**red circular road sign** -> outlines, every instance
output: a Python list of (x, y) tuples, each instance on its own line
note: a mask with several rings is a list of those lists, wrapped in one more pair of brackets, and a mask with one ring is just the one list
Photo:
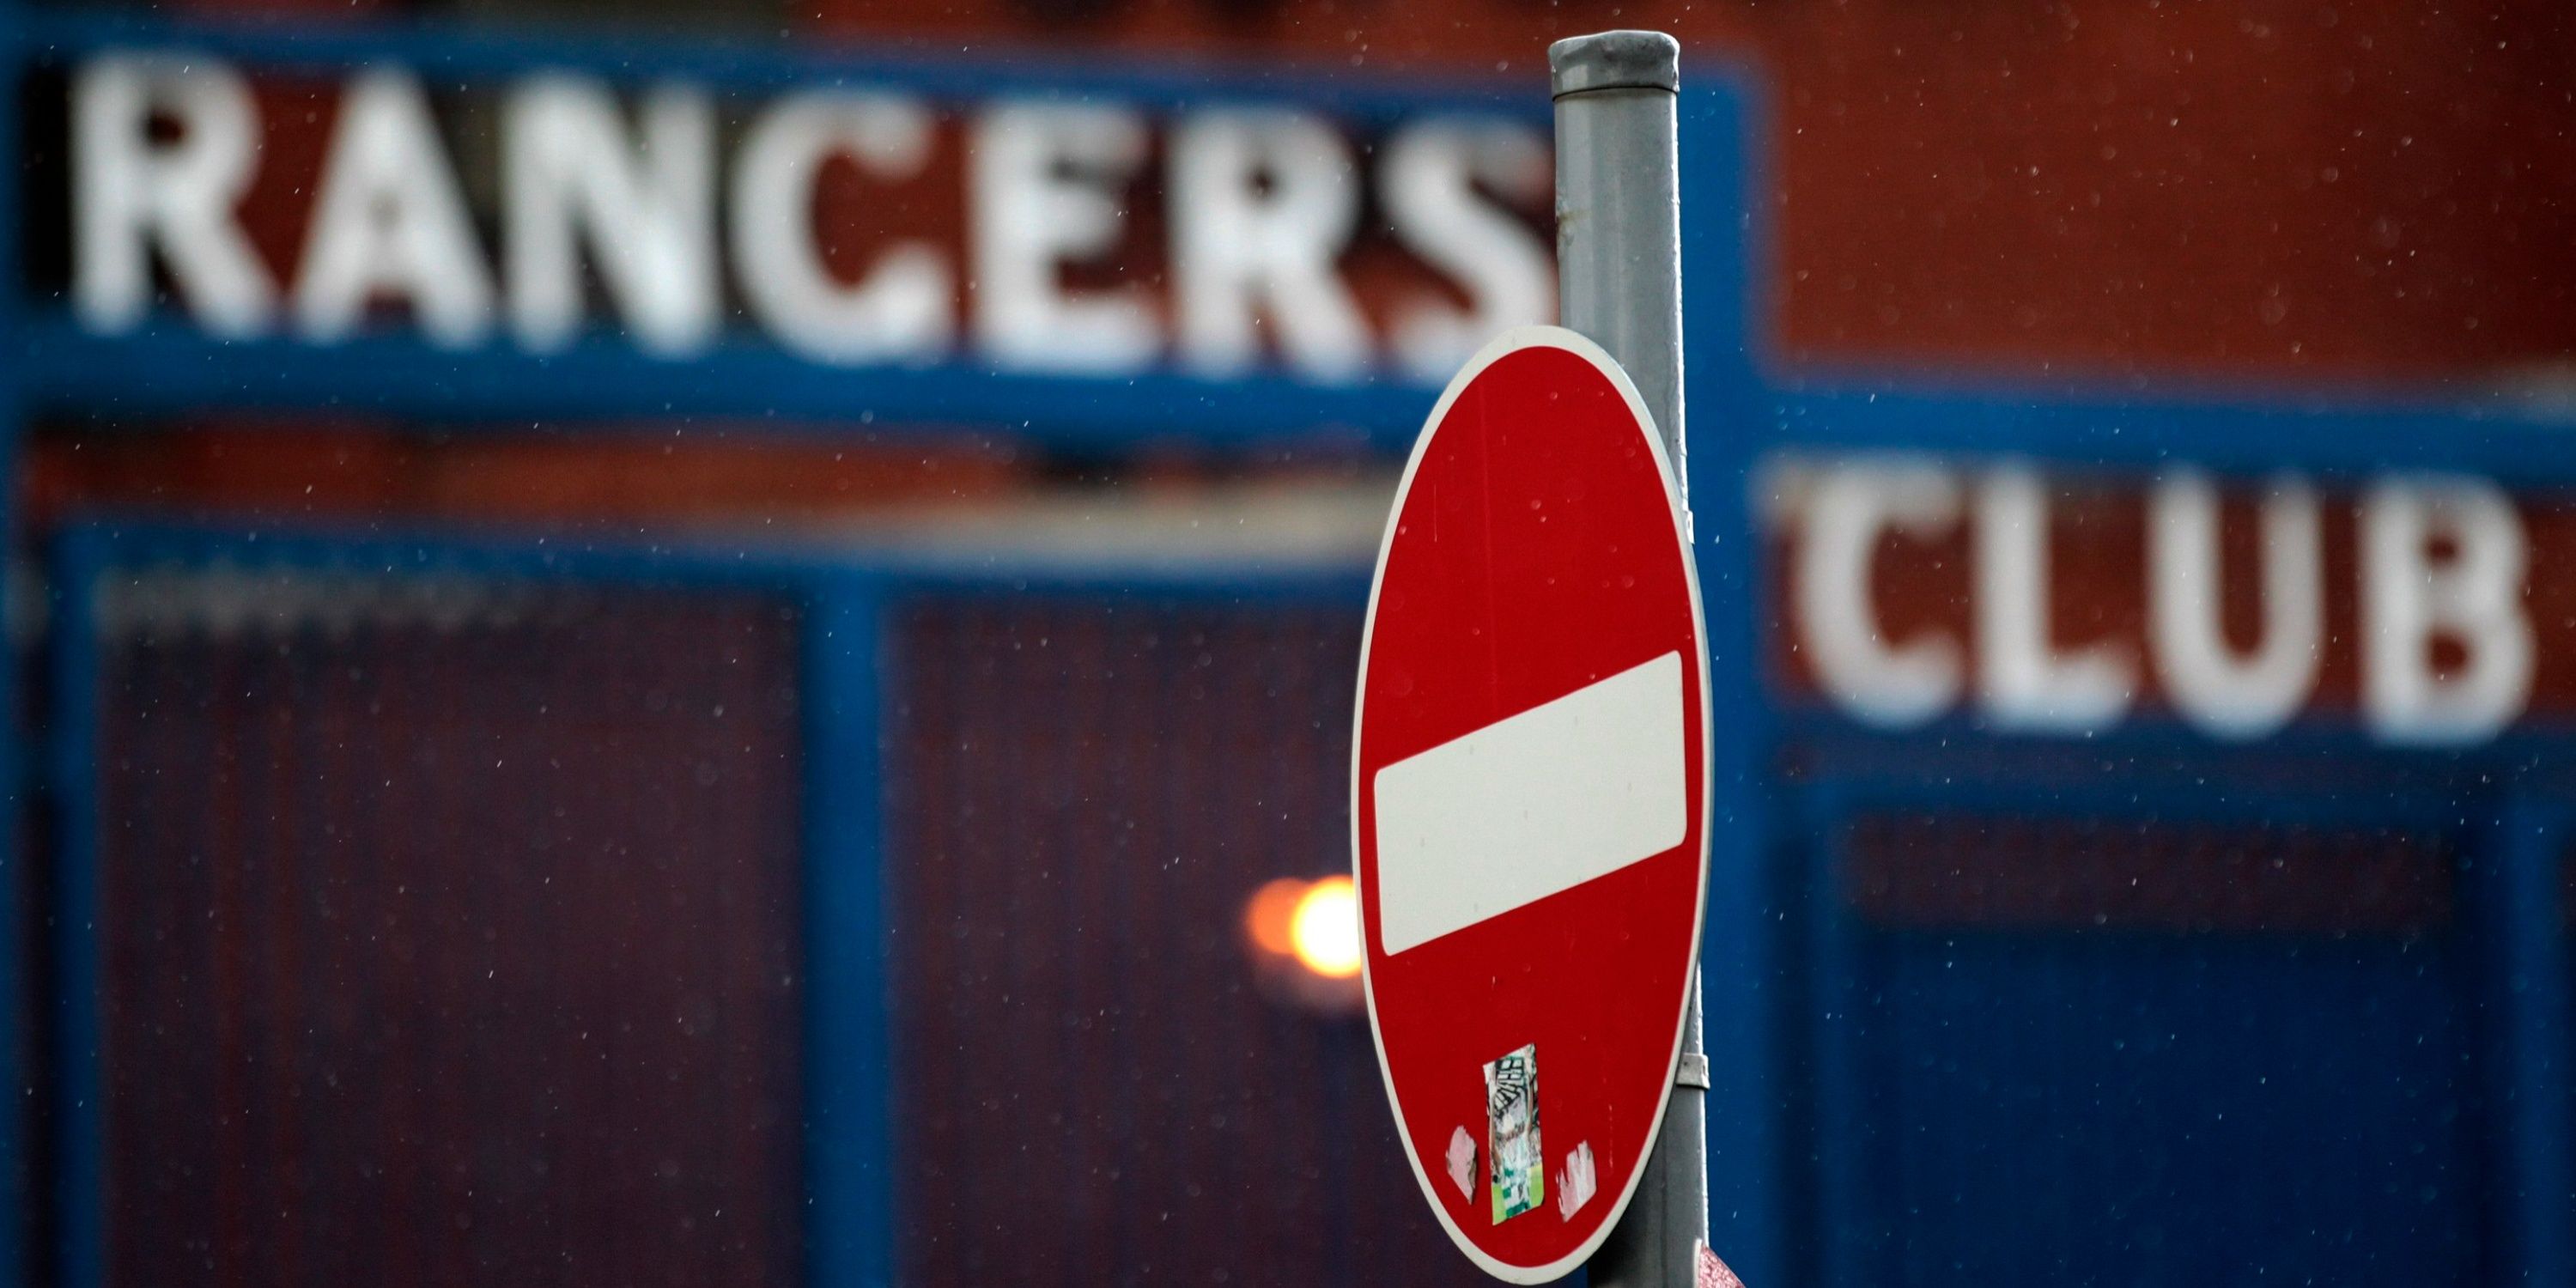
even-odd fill
[(1560, 1277), (1589, 1256), (1627, 1206), (1673, 1083), (1699, 929), (1707, 857), (1707, 702), (1700, 603), (1669, 461), (1632, 384), (1600, 348), (1569, 330), (1535, 326), (1507, 332), (1466, 365), (1434, 410), (1403, 475), (1372, 590), (1358, 689), (1353, 792), (1355, 868), (1364, 925), (1366, 994), (1388, 1092), (1412, 1166), (1435, 1212), (1461, 1249), (1490, 1274), (1524, 1284)]

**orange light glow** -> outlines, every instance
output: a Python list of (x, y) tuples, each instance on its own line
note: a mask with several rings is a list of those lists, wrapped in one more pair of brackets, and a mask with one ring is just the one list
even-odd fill
[(1309, 890), (1309, 883), (1295, 878), (1279, 878), (1266, 883), (1257, 890), (1245, 907), (1245, 933), (1255, 946), (1274, 955), (1287, 956), (1293, 952), (1292, 923), (1298, 906)]
[(1307, 969), (1327, 978), (1346, 979), (1358, 975), (1362, 966), (1359, 918), (1353, 882), (1348, 878), (1335, 876), (1314, 882), (1297, 902), (1290, 924), (1290, 937), (1296, 957)]

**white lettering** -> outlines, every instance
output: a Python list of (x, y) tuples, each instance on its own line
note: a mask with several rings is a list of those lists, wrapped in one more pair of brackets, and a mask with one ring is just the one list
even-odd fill
[[(265, 330), (273, 310), (275, 289), (234, 214), (253, 177), (260, 140), (258, 109), (244, 80), (227, 67), (201, 59), (105, 57), (82, 68), (71, 90), (76, 256), (72, 294), (75, 312), (86, 325), (101, 331), (126, 331), (142, 324), (152, 307), (151, 252), (157, 246), (181, 298), (210, 332), (222, 337), (245, 337)], [(156, 115), (176, 125), (175, 139), (152, 139)]]
[(2183, 719), (2214, 737), (2246, 741), (2278, 731), (2314, 691), (2323, 644), (2322, 538), (2317, 502), (2312, 492), (2294, 480), (2275, 484), (2264, 501), (2262, 519), (2261, 643), (2250, 657), (2240, 657), (2224, 637), (2219, 539), (2220, 509), (2217, 488), (2203, 475), (2186, 472), (2163, 477), (2153, 491), (2148, 571), (2150, 585), (2149, 626), (2158, 673), (2168, 696)]
[(1379, 172), (1383, 198), (1395, 236), (1410, 251), (1464, 287), (1471, 305), (1464, 312), (1444, 303), (1420, 302), (1396, 319), (1391, 343), (1405, 369), (1420, 379), (1443, 381), (1488, 338), (1511, 326), (1550, 322), (1556, 313), (1556, 271), (1550, 248), (1530, 228), (1479, 193), (1479, 183), (1510, 198), (1542, 201), (1552, 188), (1549, 145), (1535, 131), (1505, 122), (1451, 121), (1431, 122), (1402, 130), (1384, 146)]
[(1370, 360), (1370, 340), (1360, 312), (1337, 272), (1337, 260), (1354, 231), (1360, 206), (1349, 149), (1338, 133), (1312, 117), (1288, 111), (1227, 111), (1200, 113), (1181, 124), (1171, 144), (1171, 200), (1175, 232), (1173, 260), (1180, 348), (1190, 363), (1213, 375), (1240, 373), (1257, 359), (1259, 322), (1266, 317), (1289, 364), (1320, 379), (1347, 379), (1362, 373)]
[(1987, 716), (1999, 730), (2080, 735), (2109, 727), (2126, 712), (2134, 685), (2131, 663), (2116, 647), (2105, 643), (2061, 653), (2052, 642), (2048, 557), (2049, 515), (2045, 480), (2025, 465), (2006, 465), (1989, 472), (1980, 488), (1975, 536), (1976, 594), (1981, 691)]
[(1933, 538), (1957, 524), (1961, 492), (1951, 473), (1927, 461), (1842, 466), (1822, 471), (1808, 499), (1792, 577), (1803, 640), (1823, 691), (1860, 721), (1886, 728), (1904, 728), (1932, 719), (1957, 701), (1963, 680), (1958, 644), (1933, 634), (1899, 645), (1886, 640), (1873, 607), (1871, 570), (1884, 533), (1892, 529), (1923, 538)]
[[(1369, 166), (1389, 234), (1429, 281), (1390, 301), (1386, 335), (1378, 336), (1342, 270), (1368, 203), (1355, 144), (1319, 112), (1227, 106), (1170, 117), (1165, 177), (1168, 271), (1150, 270), (1156, 249), (1134, 245), (1128, 208), (1155, 152), (1152, 118), (1137, 109), (1052, 100), (992, 104), (969, 120), (963, 254), (932, 233), (869, 239), (866, 255), (844, 262), (816, 208), (818, 184), (842, 162), (889, 186), (924, 179), (946, 134), (939, 107), (900, 94), (815, 87), (760, 106), (733, 142), (705, 90), (679, 82), (631, 92), (597, 76), (546, 71), (502, 87), (493, 175), (460, 174), (430, 85), (401, 66), (361, 68), (346, 81), (291, 271), (266, 265), (239, 208), (253, 190), (301, 196), (261, 169), (265, 137), (250, 84), (224, 64), (191, 58), (106, 55), (74, 68), (70, 85), (74, 316), (97, 330), (129, 330), (173, 306), (219, 337), (263, 335), (282, 320), (303, 340), (337, 343), (381, 320), (450, 350), (489, 344), (496, 324), (527, 349), (555, 351), (602, 331), (671, 358), (703, 353), (726, 327), (729, 288), (762, 334), (812, 360), (845, 365), (936, 360), (955, 353), (965, 330), (978, 356), (1004, 368), (1105, 376), (1133, 375), (1167, 360), (1216, 379), (1272, 363), (1317, 382), (1353, 381), (1383, 368), (1435, 381), (1491, 333), (1555, 314), (1555, 277), (1548, 239), (1515, 211), (1549, 191), (1548, 138), (1522, 123), (1457, 115), (1404, 124), (1384, 134)], [(487, 233), (472, 195), (490, 192), (499, 229)]]
[(915, 241), (884, 250), (864, 280), (846, 286), (834, 278), (816, 246), (814, 210), (815, 182), (827, 158), (844, 155), (876, 177), (897, 181), (919, 173), (930, 157), (932, 114), (917, 102), (883, 95), (809, 93), (782, 100), (749, 129), (737, 157), (732, 188), (732, 250), (748, 307), (785, 345), (819, 361), (848, 364), (934, 357), (951, 342), (953, 283), (938, 250)]
[(630, 140), (613, 94), (595, 81), (550, 74), (528, 82), (514, 94), (506, 114), (504, 148), (508, 275), (512, 321), (521, 342), (538, 349), (560, 348), (576, 337), (584, 312), (579, 246), (586, 238), (604, 285), (638, 344), (659, 354), (680, 355), (704, 348), (719, 326), (720, 289), (713, 239), (712, 188), (713, 118), (709, 101), (695, 90), (667, 86), (648, 95), (640, 113), (642, 151)]
[(1123, 217), (1120, 197), (1146, 156), (1146, 128), (1134, 113), (1110, 107), (1068, 104), (1028, 104), (996, 107), (981, 118), (971, 159), (975, 327), (978, 338), (998, 363), (1021, 368), (1097, 373), (1132, 369), (1148, 363), (1160, 344), (1154, 317), (1133, 293), (1072, 293), (1065, 288), (1060, 273), (1065, 261), (1099, 257), (1116, 247)]
[[(2386, 742), (2423, 745), (2454, 745), (2479, 741), (2497, 734), (2521, 712), (2530, 695), (2535, 661), (2533, 629), (2522, 600), (2528, 553), (2522, 526), (2509, 498), (2485, 479), (2415, 478), (2382, 482), (2368, 493), (2362, 506), (2363, 712), (2368, 726)], [(2436, 668), (2432, 646), (2445, 638), (2465, 653), (2463, 664), (2445, 674)], [(2449, 558), (2435, 562), (2432, 547), (2437, 540), (2451, 546)]]
[(300, 268), (295, 305), (297, 324), (308, 338), (329, 342), (355, 331), (371, 298), (381, 292), (409, 300), (431, 342), (457, 348), (485, 340), (493, 320), (495, 292), (419, 82), (406, 72), (374, 69), (356, 78), (343, 98)]

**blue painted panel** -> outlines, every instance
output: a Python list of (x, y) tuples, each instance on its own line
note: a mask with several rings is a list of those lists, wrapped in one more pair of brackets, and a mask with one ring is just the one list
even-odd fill
[(1697, 569), (1711, 652), (1712, 803), (1711, 864), (1701, 955), (1704, 1034), (1712, 1068), (1707, 1110), (1712, 1245), (1749, 1284), (1790, 1283), (1790, 1221), (1795, 1208), (1779, 1106), (1788, 1090), (1780, 1030), (1778, 894), (1770, 826), (1770, 717), (1757, 664), (1758, 536), (1749, 507), (1748, 478), (1766, 442), (1754, 373), (1758, 328), (1747, 306), (1760, 240), (1752, 194), (1760, 190), (1758, 85), (1742, 71), (1713, 77), (1692, 65), (1679, 105), (1686, 398), (1686, 470)]
[[(31, 716), (22, 692), (28, 668), (15, 665), (0, 675), (0, 1079), (24, 1093), (42, 1084), (30, 1047), (36, 1024), (27, 1011), (36, 991), (27, 985), (42, 938), (41, 922), (28, 915), (23, 894), (32, 887), (27, 846), (28, 789), (43, 767), (34, 763), (23, 735)], [(0, 1219), (0, 1288), (13, 1288), (22, 1281), (31, 1243), (40, 1236), (29, 1221), (38, 1182), (28, 1143), (33, 1106), (30, 1094), (20, 1094), (0, 1115)], [(27, 424), (19, 364), (0, 361), (0, 534), (14, 534), (19, 521), (20, 461)], [(21, 235), (22, 175), (13, 141), (0, 171), (0, 283), (16, 283), (23, 275)], [(13, 61), (0, 75), (0, 140), (16, 140), (21, 136), (24, 68)], [(21, 302), (13, 292), (0, 297), (0, 338), (13, 333)], [(0, 31), (12, 28), (19, 14), (18, 0), (0, 0)]]
[[(2223, 796), (2147, 777), (2070, 789), (1915, 744), (1912, 781), (1850, 779), (1827, 757), (1801, 790), (1804, 875), (1802, 1035), (1814, 1094), (1798, 1111), (1814, 1153), (1811, 1281), (1830, 1285), (2187, 1284), (2241, 1280), (2490, 1283), (2510, 1261), (2490, 1158), (2504, 1126), (2488, 1113), (2487, 1079), (2497, 1058), (2482, 1006), (2485, 832), (2438, 808), (2449, 792)], [(2139, 871), (2171, 870), (2213, 844), (2308, 863), (2301, 895), (2265, 907), (2262, 874), (2165, 890), (2198, 901), (2086, 904), (2084, 852), (2024, 831), (2054, 818), (2093, 821), (2099, 843), (2150, 855)], [(1865, 865), (1855, 829), (1863, 818), (1972, 819), (1964, 849), (1937, 848)], [(2416, 887), (2373, 887), (2332, 867), (2404, 836), (2417, 846)], [(1929, 892), (1969, 885), (1972, 898), (1907, 913), (1876, 911), (1862, 887), (1892, 870)], [(1980, 866), (1998, 845), (2026, 856), (2018, 870)], [(2016, 873), (2009, 889), (1974, 884), (2000, 870)]]
[[(99, 638), (93, 630), (54, 630), (49, 641), (48, 685), (59, 711), (44, 756), (58, 816), (52, 861), (55, 869), (50, 945), (55, 975), (53, 1067), (46, 1079), (55, 1127), (55, 1173), (47, 1179), (55, 1195), (54, 1260), (59, 1283), (90, 1288), (105, 1282), (104, 1075), (99, 998), (103, 996), (101, 952), (96, 933), (102, 911), (100, 794), (96, 785), (97, 721), (91, 718), (101, 698)], [(60, 538), (53, 556), (55, 620), (86, 623), (95, 619), (99, 578), (110, 556), (104, 533), (74, 529)]]
[(2576, 881), (2576, 813), (2564, 799), (2519, 798), (2500, 821), (2495, 860), (2478, 868), (2473, 889), (2486, 925), (2492, 927), (2483, 944), (2484, 987), (2481, 995), (2497, 1052), (2485, 1085), (2498, 1125), (2489, 1161), (2494, 1170), (2495, 1213), (2512, 1270), (2529, 1283), (2576, 1283), (2576, 1079), (2568, 1075), (2576, 1056), (2576, 969), (2568, 944)]
[(2238, 474), (2293, 469), (2331, 478), (2367, 477), (2391, 470), (2448, 470), (2486, 473), (2510, 483), (2562, 483), (2576, 477), (2576, 452), (2567, 451), (2567, 427), (2521, 414), (2514, 409), (2347, 402), (2265, 404), (2186, 395), (2133, 400), (1791, 388), (1767, 395), (1757, 423), (1771, 444), (1812, 450), (1913, 452), (1984, 458), (2015, 455), (2061, 466), (2151, 467), (2180, 462)]
[(2469, 1284), (2485, 1278), (2483, 1123), (2465, 1108), (2478, 1100), (2471, 1026), (2455, 945), (1909, 933), (1862, 934), (1850, 984), (1855, 1103), (1822, 1111), (1847, 1116), (1858, 1189), (1832, 1223), (1853, 1245), (1833, 1282), (1880, 1285), (2178, 1285), (2244, 1281)]
[(1217, 381), (1163, 372), (1118, 381), (1017, 374), (970, 366), (834, 368), (740, 339), (694, 361), (659, 360), (602, 335), (547, 357), (499, 346), (468, 352), (442, 350), (410, 337), (369, 338), (326, 347), (286, 341), (218, 342), (175, 323), (119, 337), (88, 334), (60, 313), (31, 318), (20, 331), (28, 398), (38, 409), (104, 416), (173, 416), (224, 408), (278, 411), (341, 409), (524, 432), (530, 418), (723, 418), (726, 429), (1001, 437), (1072, 449), (1131, 451), (1161, 441), (1218, 447), (1392, 452), (1410, 444), (1438, 391), (1393, 383), (1327, 386), (1276, 376)]
[(895, 1279), (893, 1084), (895, 1056), (888, 990), (883, 795), (882, 578), (850, 575), (833, 578), (816, 597), (805, 623), (806, 808), (804, 821), (806, 925), (805, 971), (819, 985), (808, 992), (806, 1033), (809, 1086), (807, 1181), (812, 1213), (806, 1233), (808, 1282), (815, 1288), (883, 1288)]

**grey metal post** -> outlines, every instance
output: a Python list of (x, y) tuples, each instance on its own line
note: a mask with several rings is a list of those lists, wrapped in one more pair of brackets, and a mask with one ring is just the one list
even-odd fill
[(1555, 111), (1557, 245), (1562, 323), (1596, 341), (1626, 369), (1657, 424), (1681, 482), (1684, 453), (1677, 172), (1678, 42), (1664, 33), (1622, 30), (1558, 40), (1549, 48)]
[[(1556, 201), (1561, 310), (1564, 325), (1596, 341), (1626, 369), (1651, 415), (1672, 459), (1686, 533), (1688, 520), (1682, 371), (1677, 163), (1678, 41), (1665, 33), (1622, 30), (1558, 40), (1549, 50), (1555, 111)], [(1708, 1235), (1705, 1114), (1706, 1059), (1702, 1045), (1699, 976), (1695, 966), (1690, 981), (1680, 1065), (1658, 1141), (1624, 1217), (1590, 1261), (1590, 1282), (1598, 1288), (1686, 1288), (1694, 1282), (1696, 1248)]]

